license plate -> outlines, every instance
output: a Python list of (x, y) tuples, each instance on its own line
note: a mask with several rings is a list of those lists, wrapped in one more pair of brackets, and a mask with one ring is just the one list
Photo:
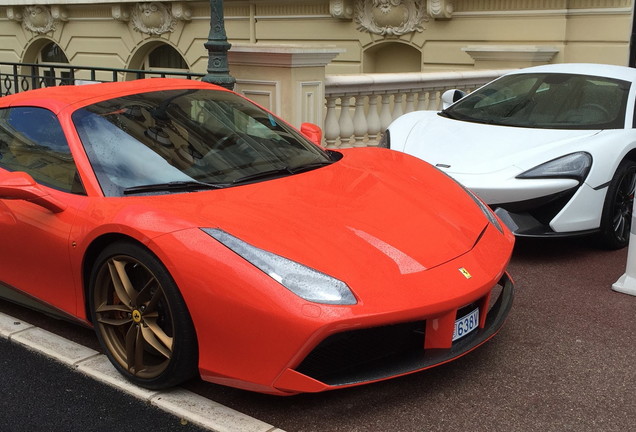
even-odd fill
[(479, 308), (477, 308), (472, 311), (466, 315), (456, 320), (455, 323), (454, 331), (452, 340), (453, 342), (467, 335), (473, 331), (478, 328), (479, 322)]

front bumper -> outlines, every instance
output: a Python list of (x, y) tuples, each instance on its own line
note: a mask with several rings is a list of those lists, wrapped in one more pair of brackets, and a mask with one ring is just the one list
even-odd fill
[(490, 205), (497, 215), (516, 237), (566, 237), (590, 235), (598, 232), (601, 220), (601, 212), (603, 208), (607, 187), (592, 188), (588, 184), (584, 183), (578, 187), (533, 200)]
[[(473, 350), (494, 336), (501, 328), (512, 306), (514, 295), (514, 284), (508, 275), (504, 274), (498, 284), (486, 295), (459, 309), (452, 310), (442, 316), (379, 327), (351, 330), (329, 336), (315, 347), (297, 367), (285, 371), (273, 386), (281, 391), (292, 393), (300, 391), (321, 391), (352, 386), (386, 379), (419, 371), (453, 360)], [(462, 316), (466, 310), (475, 307), (480, 307), (480, 328), (453, 343), (452, 338), (455, 320)]]
[(553, 230), (550, 226), (537, 218), (532, 214), (528, 212), (514, 213), (501, 208), (496, 208), (495, 213), (513, 234), (518, 237), (567, 237), (584, 236), (596, 233), (600, 229), (590, 229), (575, 231), (558, 232)]

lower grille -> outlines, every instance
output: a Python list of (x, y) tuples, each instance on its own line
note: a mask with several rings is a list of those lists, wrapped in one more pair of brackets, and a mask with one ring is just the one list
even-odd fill
[(310, 353), (296, 370), (299, 372), (325, 383), (357, 382), (355, 377), (373, 375), (404, 358), (420, 354), (423, 350), (424, 342), (425, 321), (417, 321), (393, 325), (350, 331), (333, 335), (327, 338)]
[[(449, 360), (482, 343), (494, 334), (501, 326), (511, 306), (513, 294), (512, 282), (505, 276), (492, 291), (488, 309), (487, 313), (486, 326), (455, 342), (450, 349), (438, 349), (424, 350), (426, 321), (422, 320), (377, 327), (348, 331), (332, 335), (321, 342), (304, 360), (295, 370), (328, 385), (337, 386), (377, 380), (418, 370)], [(473, 310), (480, 302), (479, 300), (460, 309), (458, 316), (467, 311)]]

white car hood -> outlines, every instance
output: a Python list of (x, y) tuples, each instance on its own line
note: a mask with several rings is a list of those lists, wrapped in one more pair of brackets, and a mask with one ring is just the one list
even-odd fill
[(516, 167), (521, 172), (552, 159), (551, 154), (555, 157), (581, 149), (573, 146), (580, 140), (598, 134), (600, 130), (577, 130), (537, 129), (490, 125), (447, 119), (432, 112), (423, 112), (405, 139), (403, 150), (398, 142), (396, 149), (418, 157), (451, 173), (460, 174), (487, 174)]

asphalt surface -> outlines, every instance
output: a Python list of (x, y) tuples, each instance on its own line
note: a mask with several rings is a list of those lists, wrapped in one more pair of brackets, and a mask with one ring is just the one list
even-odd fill
[[(276, 397), (250, 393), (194, 380), (184, 387), (191, 391), (286, 431), (506, 431), (569, 431), (592, 432), (631, 431), (636, 423), (636, 298), (611, 291), (611, 286), (625, 271), (627, 251), (604, 251), (596, 249), (588, 239), (562, 240), (518, 240), (509, 268), (517, 287), (515, 303), (505, 326), (497, 336), (479, 349), (451, 363), (423, 372), (383, 382), (351, 389), (290, 397)], [(106, 391), (86, 384), (80, 374), (63, 365), (64, 371), (47, 369), (51, 364), (33, 364), (5, 355), (6, 342), (0, 348), (0, 430), (116, 430), (136, 430), (129, 418), (147, 419), (155, 416), (154, 412), (145, 412), (128, 396), (109, 396), (106, 403), (131, 403), (134, 407), (116, 406), (106, 409), (99, 402), (72, 418), (68, 415), (76, 404), (100, 396)], [(0, 311), (97, 349), (97, 342), (90, 331), (0, 301)], [(68, 428), (18, 429), (28, 417), (38, 418), (40, 407), (48, 406), (48, 397), (30, 403), (31, 409), (19, 411), (12, 407), (7, 415), (4, 408), (39, 396), (40, 390), (48, 381), (61, 391), (41, 417), (57, 424), (71, 418)], [(170, 417), (161, 422), (171, 430), (184, 430), (177, 419)], [(94, 420), (84, 425), (73, 421), (91, 412)], [(12, 385), (5, 384), (7, 375), (18, 376)], [(61, 418), (49, 420), (55, 411)], [(73, 380), (82, 380), (82, 384), (73, 384)], [(138, 430), (153, 430), (148, 426)]]
[(130, 396), (86, 376), (60, 363), (30, 351), (19, 345), (0, 338), (0, 430), (4, 432), (79, 431), (112, 432), (112, 431), (197, 432), (205, 430)]

